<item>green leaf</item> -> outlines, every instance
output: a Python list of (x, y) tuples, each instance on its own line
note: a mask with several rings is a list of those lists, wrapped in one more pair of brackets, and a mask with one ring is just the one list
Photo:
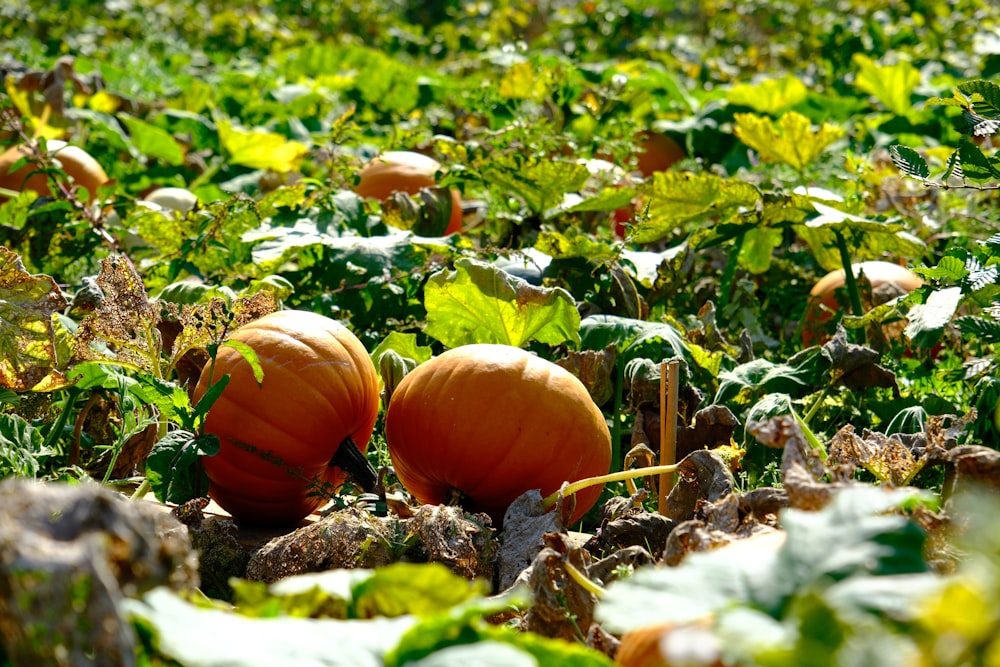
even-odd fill
[(161, 160), (170, 166), (177, 166), (184, 163), (184, 152), (180, 144), (166, 131), (156, 126), (124, 113), (120, 113), (117, 117), (122, 120), (127, 128), (132, 143), (143, 155)]
[(841, 138), (845, 134), (843, 129), (825, 122), (817, 129), (813, 128), (808, 118), (796, 112), (786, 112), (776, 123), (768, 118), (752, 114), (735, 114), (734, 119), (736, 124), (735, 133), (738, 138), (757, 152), (763, 161), (784, 163), (799, 171), (815, 160), (829, 145)]
[(372, 576), (358, 583), (353, 589), (353, 612), (356, 618), (392, 617), (406, 615), (425, 616), (450, 609), (475, 597), (489, 594), (489, 585), (484, 581), (469, 581), (456, 575), (441, 563), (414, 564), (410, 563), (397, 563), (376, 570)]
[(994, 115), (1000, 115), (1000, 86), (993, 82), (987, 80), (977, 79), (961, 83), (957, 86), (958, 90), (973, 98), (973, 104), (986, 104), (988, 113)]
[(739, 179), (725, 179), (710, 173), (674, 172), (656, 172), (652, 180), (643, 185), (640, 192), (648, 198), (648, 219), (640, 223), (634, 232), (634, 240), (638, 243), (653, 243), (669, 236), (686, 222), (708, 218), (720, 222), (728, 220), (741, 209), (757, 209), (762, 194), (752, 185)]
[(695, 362), (691, 350), (681, 331), (667, 323), (653, 322), (617, 316), (600, 314), (590, 316), (580, 321), (581, 347), (591, 350), (602, 350), (611, 345), (615, 345), (622, 355), (624, 361), (639, 358), (645, 358), (659, 360), (676, 358), (691, 363)]
[(827, 271), (842, 268), (842, 261), (837, 246), (835, 231), (843, 235), (848, 244), (854, 262), (880, 258), (888, 254), (906, 257), (921, 257), (927, 249), (924, 242), (910, 233), (907, 226), (899, 222), (874, 220), (854, 215), (814, 200), (813, 206), (817, 214), (795, 228), (800, 237), (808, 243), (818, 263)]
[(259, 130), (248, 131), (235, 128), (231, 122), (220, 119), (217, 124), (220, 142), (227, 153), (230, 163), (257, 169), (270, 169), (283, 174), (297, 169), (309, 150), (308, 146), (275, 133)]
[(241, 580), (234, 580), (235, 603), (242, 614), (253, 616), (272, 616), (276, 614), (314, 618), (329, 617), (347, 619), (365, 619), (378, 617), (423, 616), (439, 613), (488, 593), (485, 583), (469, 581), (455, 574), (440, 563), (404, 563), (400, 562), (373, 570), (357, 569), (342, 569), (289, 576), (269, 585)]
[(430, 359), (433, 355), (433, 349), (428, 346), (422, 346), (417, 343), (417, 335), (412, 333), (405, 333), (397, 331), (390, 331), (371, 352), (370, 356), (378, 369), (378, 360), (384, 352), (392, 350), (405, 359), (413, 360), (419, 364)]
[(55, 313), (67, 309), (68, 303), (56, 283), (50, 276), (29, 274), (18, 255), (0, 245), (0, 387), (21, 391), (38, 387), (58, 365), (52, 317)]
[(0, 417), (0, 479), (11, 477), (36, 478), (42, 469), (43, 460), (54, 456), (58, 453), (55, 449), (45, 446), (42, 433), (19, 415), (2, 413)]
[(730, 104), (750, 107), (760, 114), (776, 115), (805, 101), (808, 96), (808, 90), (799, 78), (790, 74), (778, 79), (769, 79), (753, 84), (736, 84), (729, 90), (727, 97)]
[(781, 229), (770, 227), (756, 227), (746, 231), (739, 252), (739, 263), (753, 274), (764, 274), (770, 267), (774, 249), (780, 247), (783, 242), (783, 234)]
[(416, 622), (411, 616), (392, 619), (346, 620), (289, 618), (250, 618), (220, 609), (195, 606), (165, 588), (157, 588), (144, 596), (141, 601), (127, 600), (125, 609), (133, 622), (151, 637), (151, 644), (159, 655), (188, 667), (273, 667), (277, 665), (309, 665), (315, 667), (383, 667), (383, 657)]
[(540, 214), (561, 204), (565, 193), (578, 191), (584, 186), (591, 174), (584, 165), (574, 162), (526, 158), (519, 154), (495, 156), (482, 167), (481, 177), (487, 184), (501, 192), (519, 197), (531, 212)]
[(939, 338), (947, 324), (951, 321), (962, 300), (962, 287), (950, 287), (934, 291), (928, 297), (925, 303), (912, 306), (907, 314), (909, 321), (905, 330), (905, 335), (920, 346), (928, 347)]
[(213, 456), (219, 451), (219, 441), (217, 436), (210, 434), (199, 436), (185, 430), (174, 430), (156, 442), (146, 460), (146, 476), (156, 497), (160, 502), (181, 504), (191, 499), (204, 496), (208, 489), (208, 479), (200, 463), (201, 456)]
[(985, 183), (1000, 180), (1000, 159), (996, 156), (988, 156), (976, 145), (968, 141), (963, 141), (960, 145), (958, 151), (963, 178), (978, 183)]
[(595, 239), (593, 235), (582, 232), (575, 228), (569, 228), (563, 232), (549, 231), (543, 231), (539, 232), (534, 249), (554, 259), (562, 259), (578, 257), (584, 258), (597, 263), (608, 261), (617, 257), (618, 253), (617, 249), (605, 242)]
[(893, 164), (905, 174), (914, 178), (925, 181), (929, 178), (930, 171), (926, 161), (917, 151), (905, 146), (895, 144), (889, 147), (889, 153)]
[(425, 286), (424, 301), (427, 314), (426, 334), (451, 347), (474, 343), (500, 343), (520, 347), (533, 340), (553, 345), (579, 341), (579, 315), (572, 297), (565, 289), (536, 287), (485, 262), (465, 258), (455, 261), (455, 271), (443, 270), (432, 275)]
[(777, 363), (764, 359), (757, 359), (740, 365), (729, 371), (724, 371), (719, 374), (719, 386), (713, 403), (727, 403), (731, 401), (742, 404), (749, 404), (757, 395), (775, 393), (787, 394), (793, 397), (800, 397), (815, 391), (825, 384), (826, 375), (831, 365), (818, 348), (804, 351), (788, 360), (788, 363)]
[(855, 80), (855, 86), (862, 91), (875, 97), (889, 110), (897, 115), (906, 116), (911, 108), (911, 97), (914, 90), (920, 82), (920, 72), (911, 63), (904, 61), (888, 66), (878, 65), (870, 57), (856, 52), (851, 59), (858, 70)]
[(231, 339), (227, 339), (222, 344), (237, 351), (250, 366), (254, 377), (258, 385), (262, 383), (264, 375), (263, 370), (257, 355), (253, 348), (241, 341)]

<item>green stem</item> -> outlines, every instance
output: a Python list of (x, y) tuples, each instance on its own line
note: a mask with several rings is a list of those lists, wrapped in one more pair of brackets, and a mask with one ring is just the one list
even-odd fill
[(845, 273), (845, 285), (848, 292), (852, 310), (854, 314), (859, 317), (864, 315), (863, 307), (861, 301), (856, 279), (853, 272), (853, 268), (852, 259), (845, 239), (842, 233), (838, 230), (834, 230), (837, 246)]
[(616, 481), (621, 481), (648, 476), (654, 476), (677, 471), (678, 464), (664, 465), (621, 471), (604, 475), (586, 478), (568, 484), (543, 499), (542, 504), (545, 509), (551, 509), (556, 503), (559, 497), (571, 495), (590, 487)]
[(827, 395), (830, 389), (829, 385), (823, 388), (817, 398), (811, 405), (805, 416), (801, 420), (801, 422), (807, 425), (815, 415), (819, 407)]
[(133, 493), (130, 498), (132, 500), (137, 500), (141, 499), (149, 492), (151, 488), (151, 484), (147, 478), (143, 478), (142, 482), (140, 484)]
[(721, 279), (719, 305), (718, 311), (721, 315), (725, 311), (729, 304), (733, 281), (734, 279), (740, 252), (745, 239), (745, 233), (740, 233), (734, 240), (734, 246), (729, 255)]
[(76, 400), (82, 392), (76, 386), (67, 387), (67, 398), (64, 407), (53, 424), (43, 444), (43, 451), (55, 449), (55, 446), (61, 435), (68, 421), (72, 407)]

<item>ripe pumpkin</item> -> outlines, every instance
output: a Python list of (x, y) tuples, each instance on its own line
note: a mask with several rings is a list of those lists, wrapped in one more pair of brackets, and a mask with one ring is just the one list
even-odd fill
[[(414, 196), (423, 188), (436, 186), (435, 174), (442, 168), (437, 160), (420, 153), (409, 151), (389, 151), (371, 159), (360, 172), (360, 180), (353, 190), (360, 196), (385, 201), (393, 192), (400, 191)], [(463, 226), (463, 214), (461, 196), (457, 190), (451, 189), (452, 204), (451, 215), (445, 233), (449, 234), (461, 231)]]
[(646, 179), (651, 178), (654, 173), (669, 170), (672, 166), (685, 158), (685, 153), (682, 147), (668, 135), (658, 132), (648, 130), (639, 133), (635, 139), (642, 149), (637, 155), (637, 169)]
[[(802, 340), (804, 346), (820, 344), (829, 339), (825, 325), (842, 307), (837, 298), (837, 290), (845, 286), (845, 270), (839, 269), (827, 274), (817, 282), (811, 290), (809, 299), (803, 319)], [(923, 284), (921, 277), (904, 267), (890, 262), (880, 261), (868, 261), (854, 264), (853, 268), (855, 277), (859, 277), (862, 273), (871, 284), (876, 304), (884, 303), (890, 299), (909, 293)]]
[[(47, 151), (51, 155), (56, 166), (63, 170), (70, 178), (72, 184), (86, 188), (90, 202), (96, 197), (98, 187), (107, 183), (109, 179), (104, 169), (92, 156), (83, 149), (60, 140), (51, 139), (46, 142)], [(30, 161), (14, 172), (8, 173), (12, 166), (19, 160), (30, 155), (27, 146), (20, 144), (8, 148), (0, 157), (0, 187), (18, 191), (32, 190), (43, 196), (52, 196), (48, 175), (37, 171), (41, 166)], [(0, 202), (5, 199), (0, 195)]]
[[(311, 494), (310, 483), (341, 485), (346, 474), (332, 462), (342, 445), (351, 448), (350, 438), (363, 453), (373, 431), (379, 405), (379, 387), (375, 369), (363, 344), (343, 324), (313, 312), (289, 310), (274, 312), (237, 329), (230, 338), (250, 346), (257, 355), (264, 373), (261, 385), (256, 382), (249, 364), (235, 348), (220, 346), (212, 376), (217, 379), (229, 373), (230, 381), (207, 415), (204, 430), (220, 437), (220, 452), (202, 460), (210, 482), (209, 495), (238, 520), (262, 524), (289, 524), (299, 521), (325, 502), (323, 498)], [(209, 387), (209, 367), (204, 368), (194, 393), (197, 401)]]
[[(385, 420), (389, 454), (401, 483), (423, 504), (443, 504), (458, 491), (467, 510), (488, 513), (499, 526), (510, 503), (525, 491), (539, 488), (544, 496), (558, 490), (562, 483), (608, 473), (612, 442), (604, 416), (591, 398), (583, 383), (567, 370), (519, 348), (495, 344), (475, 344), (454, 348), (420, 365), (404, 377), (392, 395)], [(570, 522), (576, 522), (599, 499), (601, 486), (578, 492)]]

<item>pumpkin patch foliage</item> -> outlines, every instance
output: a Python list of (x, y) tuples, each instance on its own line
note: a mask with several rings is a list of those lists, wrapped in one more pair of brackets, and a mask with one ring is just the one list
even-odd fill
[[(995, 664), (1000, 656), (996, 500), (1000, 482), (1000, 47), (1000, 8), (985, 0), (794, 2), (563, 0), (288, 2), (27, 1), (0, 6), (0, 479), (31, 479), (56, 488), (96, 484), (124, 503), (152, 504), (191, 546), (201, 583), (182, 590), (125, 585), (123, 642), (137, 665), (624, 665), (787, 666)], [(56, 608), (4, 597), (4, 581), (45, 585), (44, 567), (19, 559), (25, 545), (0, 518), (0, 666), (94, 651), (3, 611)], [(82, 627), (101, 627), (75, 597)]]

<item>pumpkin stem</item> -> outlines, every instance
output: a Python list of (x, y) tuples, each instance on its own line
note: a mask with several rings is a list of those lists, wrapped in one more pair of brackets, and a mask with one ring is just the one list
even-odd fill
[(589, 487), (610, 482), (676, 472), (678, 464), (657, 466), (621, 471), (604, 475), (586, 478), (563, 485), (559, 490), (544, 498), (541, 503), (546, 510), (550, 509), (557, 503), (559, 496), (569, 496)]
[(374, 468), (349, 435), (341, 443), (327, 465), (338, 467), (349, 475), (352, 481), (359, 486), (366, 492), (374, 492), (377, 486), (378, 476)]

